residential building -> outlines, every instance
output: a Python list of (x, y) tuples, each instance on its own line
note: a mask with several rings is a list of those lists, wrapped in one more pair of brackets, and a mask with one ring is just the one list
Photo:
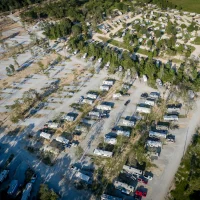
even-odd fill
[(76, 177), (86, 182), (89, 182), (90, 178), (90, 177), (78, 171), (77, 173), (76, 171), (75, 177)]
[(114, 184), (115, 188), (126, 194), (130, 194), (130, 193), (134, 192), (134, 187), (125, 183), (118, 181), (114, 181)]
[(104, 194), (102, 195), (101, 196), (101, 200), (124, 200), (121, 198), (112, 196), (110, 195)]
[(51, 134), (45, 133), (46, 132), (41, 132), (40, 134), (40, 138), (41, 137), (45, 139), (50, 140), (51, 138)]
[(135, 168), (133, 167), (129, 167), (131, 166), (124, 165), (123, 167), (123, 171), (124, 169), (127, 173), (139, 176), (143, 174), (143, 171)]
[(179, 119), (177, 115), (166, 115), (163, 117), (164, 121), (178, 121)]
[(9, 186), (9, 188), (7, 192), (7, 194), (12, 195), (13, 195), (17, 192), (19, 185), (18, 180), (12, 180)]
[(101, 91), (109, 91), (110, 90), (110, 86), (108, 85), (101, 85), (100, 88)]
[(116, 81), (112, 79), (108, 79), (104, 81), (103, 80), (103, 85), (106, 85), (113, 86), (115, 82)]
[(138, 104), (136, 110), (137, 112), (141, 113), (145, 113), (149, 114), (151, 112), (151, 108), (150, 105), (144, 104)]
[(126, 137), (130, 137), (130, 133), (131, 135), (130, 131), (119, 129), (121, 130), (117, 130), (116, 133), (117, 135), (121, 135)]
[(88, 92), (87, 94), (87, 98), (96, 100), (98, 98), (98, 94), (93, 92)]
[(28, 200), (30, 196), (30, 193), (32, 189), (32, 183), (27, 183), (27, 184), (23, 192), (21, 200)]
[(113, 152), (101, 150), (102, 149), (95, 149), (93, 153), (96, 155), (97, 155), (105, 157), (112, 157), (113, 156)]
[(150, 131), (149, 132), (149, 137), (165, 138), (166, 138), (166, 137), (168, 133), (168, 131), (166, 130), (152, 130)]
[(4, 181), (7, 177), (9, 172), (9, 170), (3, 170), (0, 174), (0, 183)]
[(162, 147), (162, 143), (160, 141), (148, 140), (147, 139), (146, 145), (152, 147)]
[(69, 142), (70, 141), (65, 138), (61, 136), (58, 136), (58, 138), (57, 136), (55, 140), (63, 144), (68, 144)]

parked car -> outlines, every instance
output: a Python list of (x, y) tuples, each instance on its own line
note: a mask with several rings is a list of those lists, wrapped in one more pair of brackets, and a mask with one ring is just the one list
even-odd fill
[(141, 96), (141, 98), (147, 98), (148, 96), (148, 94), (146, 93), (142, 93)]
[(148, 184), (148, 181), (141, 177), (139, 177), (138, 180), (138, 182), (141, 182), (145, 184)]
[(143, 176), (148, 180), (152, 180), (153, 178), (152, 173), (151, 172), (147, 172), (145, 171)]
[(35, 172), (31, 178), (31, 183), (34, 183), (35, 182), (37, 178), (37, 174)]
[(124, 105), (127, 106), (130, 102), (130, 100), (126, 101)]
[(142, 197), (146, 197), (147, 193), (142, 191), (136, 190), (135, 195)]

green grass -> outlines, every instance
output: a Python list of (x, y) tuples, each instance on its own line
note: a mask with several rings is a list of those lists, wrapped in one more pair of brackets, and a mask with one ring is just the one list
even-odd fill
[(182, 7), (182, 10), (191, 12), (200, 13), (200, 1), (198, 0), (168, 0), (179, 7)]
[(194, 40), (193, 44), (198, 45), (200, 45), (200, 37), (198, 37)]
[(142, 48), (138, 49), (137, 53), (138, 53), (149, 56), (149, 54), (148, 50), (144, 49), (140, 49)]

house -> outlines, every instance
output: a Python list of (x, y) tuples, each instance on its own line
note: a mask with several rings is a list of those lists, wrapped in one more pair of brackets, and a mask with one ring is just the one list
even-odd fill
[(90, 179), (90, 177), (78, 171), (77, 173), (76, 171), (75, 177), (80, 179), (88, 183)]
[(135, 168), (133, 167), (129, 167), (131, 166), (124, 165), (123, 168), (123, 170), (130, 174), (140, 176), (143, 174), (143, 171)]
[(9, 188), (7, 192), (8, 195), (13, 195), (17, 192), (19, 185), (19, 184), (18, 180), (12, 180), (9, 186)]
[(101, 196), (101, 200), (124, 200), (121, 198), (112, 196), (110, 195), (104, 194), (102, 195)]
[(78, 114), (76, 113), (71, 112), (67, 114), (62, 118), (65, 120), (70, 122), (75, 121), (76, 117), (77, 119)]
[(98, 94), (94, 92), (88, 92), (87, 94), (87, 98), (96, 100), (98, 98)]
[(113, 152), (103, 150), (99, 149), (95, 149), (93, 153), (96, 155), (106, 157), (112, 157), (113, 156)]
[(55, 129), (59, 127), (59, 123), (51, 122), (47, 122), (46, 124), (48, 127), (49, 128)]
[(125, 183), (118, 181), (114, 181), (114, 185), (116, 189), (120, 190), (122, 193), (129, 194), (133, 192), (134, 192), (134, 187)]
[(141, 113), (145, 113), (149, 114), (151, 112), (151, 108), (150, 105), (144, 104), (140, 103), (142, 104), (138, 104), (136, 110), (137, 112)]
[(158, 99), (160, 97), (160, 93), (156, 92), (151, 92), (149, 95), (149, 97), (156, 99)]
[(100, 111), (98, 110), (93, 110), (89, 112), (88, 115), (91, 116), (100, 117), (101, 115)]
[(107, 102), (102, 102), (99, 106), (98, 104), (96, 108), (99, 110), (101, 110), (110, 111), (113, 107), (113, 103)]
[(100, 88), (101, 91), (109, 91), (110, 90), (110, 86), (108, 85), (101, 85)]
[(133, 127), (135, 124), (135, 119), (127, 117), (124, 119), (123, 118), (122, 124), (125, 126), (129, 127)]
[(30, 196), (30, 193), (32, 189), (32, 183), (27, 183), (27, 184), (23, 192), (21, 200), (28, 200)]
[(156, 129), (159, 130), (169, 130), (169, 123), (167, 122), (158, 122), (156, 126)]
[(179, 113), (181, 109), (181, 107), (183, 105), (179, 104), (170, 104), (168, 105), (167, 106), (167, 112), (170, 113), (176, 113), (174, 112)]
[(113, 137), (107, 136), (107, 134), (104, 138), (104, 142), (110, 144), (114, 145), (115, 144), (117, 143), (117, 139)]
[(61, 136), (58, 136), (58, 138), (57, 136), (55, 140), (63, 144), (68, 144), (69, 142), (70, 141), (65, 138)]
[(116, 81), (112, 79), (108, 79), (104, 81), (103, 80), (103, 85), (106, 85), (113, 86), (115, 82)]
[(46, 132), (41, 132), (40, 134), (40, 138), (41, 137), (45, 139), (50, 140), (51, 138), (51, 134), (45, 133)]
[(82, 102), (88, 104), (92, 105), (94, 103), (94, 99), (86, 98), (85, 99), (84, 98)]
[(147, 140), (146, 145), (152, 147), (162, 147), (162, 143), (159, 141), (151, 140)]
[(178, 121), (178, 119), (179, 119), (177, 115), (166, 115), (163, 117), (164, 121)]
[(113, 99), (118, 99), (122, 96), (121, 93), (117, 93), (113, 94)]
[(148, 97), (145, 101), (145, 104), (152, 106), (156, 105), (155, 104), (155, 99), (149, 98)]
[(166, 130), (153, 130), (149, 131), (149, 137), (163, 138), (166, 138), (168, 133), (168, 131)]
[(157, 158), (160, 154), (161, 152), (161, 148), (159, 147), (154, 147), (146, 146), (146, 150), (149, 152), (147, 154), (149, 155)]
[(9, 171), (10, 170), (3, 170), (0, 174), (0, 183), (1, 183), (7, 178)]
[(121, 129), (122, 130), (117, 130), (116, 133), (117, 135), (121, 135), (126, 137), (130, 137), (130, 133), (131, 135), (130, 131), (123, 130)]
[(97, 105), (97, 109), (102, 110), (109, 111), (113, 108), (112, 107), (108, 105), (104, 105), (100, 104), (102, 105)]

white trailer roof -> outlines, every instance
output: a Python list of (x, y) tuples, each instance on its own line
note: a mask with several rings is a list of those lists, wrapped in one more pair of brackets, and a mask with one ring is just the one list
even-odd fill
[(32, 183), (29, 183), (27, 184), (22, 196), (21, 200), (28, 200), (28, 199), (30, 195), (30, 193), (32, 189)]
[(93, 153), (100, 156), (108, 157), (112, 157), (113, 153), (109, 151), (99, 150), (101, 149), (95, 149)]
[(68, 144), (69, 142), (70, 141), (65, 138), (61, 136), (59, 136), (56, 138), (56, 142), (57, 141), (64, 144)]
[(129, 173), (133, 174), (137, 174), (142, 175), (143, 172), (141, 172), (143, 171), (138, 169), (125, 165), (124, 164), (123, 169)]
[(52, 139), (51, 138), (51, 135), (47, 133), (43, 132), (41, 132), (40, 135), (40, 137), (42, 137), (48, 140)]
[(80, 172), (76, 172), (76, 176), (75, 174), (76, 177), (81, 179), (82, 180), (86, 181), (87, 183), (89, 181), (90, 177)]

